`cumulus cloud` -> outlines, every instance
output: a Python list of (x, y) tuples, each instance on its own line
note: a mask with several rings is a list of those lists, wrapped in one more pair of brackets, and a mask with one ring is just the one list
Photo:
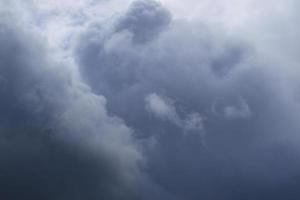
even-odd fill
[(133, 35), (133, 40), (137, 42), (145, 42), (153, 38), (170, 23), (171, 16), (167, 9), (163, 7), (158, 3), (154, 1), (143, 0), (141, 1), (137, 1), (131, 4), (129, 11), (125, 14), (123, 18), (121, 18), (116, 28), (118, 32), (119, 31), (126, 30), (130, 31)]
[(1, 168), (0, 195), (6, 199), (100, 199), (134, 199), (136, 195), (133, 189), (139, 170), (138, 164), (142, 158), (137, 143), (133, 137), (133, 132), (122, 120), (107, 113), (105, 97), (90, 92), (89, 87), (83, 84), (78, 77), (74, 75), (71, 64), (65, 60), (60, 63), (51, 60), (52, 56), (47, 54), (48, 47), (43, 45), (39, 36), (25, 28), (6, 21), (1, 20), (0, 29), (0, 39), (1, 43), (0, 58), (1, 88), (0, 113)]
[[(262, 6), (258, 15), (240, 17), (237, 21), (228, 15), (228, 9), (233, 11), (242, 7), (232, 8), (232, 0), (221, 0), (206, 4), (207, 0), (186, 5), (197, 10), (201, 7), (225, 10), (217, 15), (200, 15), (200, 21), (191, 16), (184, 20), (174, 10), (176, 1), (167, 1), (136, 0), (124, 10), (118, 0), (106, 1), (79, 1), (75, 4), (65, 0), (57, 13), (53, 12), (60, 4), (57, 0), (46, 3), (43, 11), (43, 3), (25, 4), (12, 3), (1, 8), (0, 33), (0, 141), (0, 195), (8, 199), (104, 199), (109, 200), (130, 199), (157, 200), (236, 199), (298, 199), (300, 155), (299, 148), (299, 82), (295, 77), (298, 73), (299, 60), (293, 50), (298, 48), (297, 44), (276, 46), (274, 41), (284, 45), (288, 34), (278, 30), (272, 20), (278, 19), (264, 4), (249, 0), (245, 5), (257, 6), (247, 3), (255, 2)], [(290, 6), (293, 0), (289, 0), (282, 14), (293, 21), (299, 17)], [(260, 25), (256, 24), (264, 10), (273, 14)], [(97, 9), (109, 9), (106, 19), (98, 16)], [(60, 27), (58, 41), (53, 34), (56, 26)], [(84, 17), (78, 22), (74, 14), (78, 12)], [(238, 20), (244, 21), (250, 26), (244, 28)], [(221, 18), (215, 21), (207, 18), (212, 16)], [(293, 28), (293, 33), (297, 33), (297, 28)], [(21, 14), (12, 11), (22, 10)], [(33, 11), (35, 6), (40, 12)], [(41, 22), (37, 16), (43, 16)], [(282, 0), (275, 0), (276, 5)]]
[[(222, 30), (203, 23), (175, 19), (161, 27), (160, 14), (156, 15), (158, 22), (150, 25), (143, 22), (143, 17), (135, 19), (141, 22), (122, 23), (134, 13), (131, 9), (135, 10), (133, 5), (124, 16), (114, 18), (109, 25), (103, 24), (89, 27), (81, 36), (77, 44), (75, 55), (84, 79), (96, 93), (103, 94), (108, 98), (108, 110), (120, 116), (144, 138), (156, 138), (155, 148), (147, 150), (148, 162), (148, 172), (152, 181), (164, 191), (181, 199), (238, 199), (246, 196), (261, 199), (260, 191), (265, 191), (267, 198), (273, 198), (271, 182), (276, 176), (277, 194), (286, 193), (284, 180), (291, 180), (297, 173), (292, 167), (281, 174), (279, 168), (270, 168), (269, 161), (274, 164), (276, 148), (286, 143), (290, 144), (279, 150), (293, 149), (293, 142), (298, 126), (290, 115), (293, 98), (284, 88), (284, 77), (277, 74), (272, 62), (266, 62), (264, 55), (260, 55), (255, 46), (235, 34), (226, 34), (226, 29)], [(159, 26), (160, 32), (155, 34), (152, 39), (145, 42), (137, 42), (133, 35), (141, 33), (134, 30), (144, 29), (144, 36), (154, 34), (147, 29), (153, 25)], [(121, 22), (127, 31), (120, 32), (117, 27)], [(290, 161), (294, 167), (299, 164), (294, 156)], [(202, 134), (183, 134), (193, 129)], [(148, 7), (144, 6), (139, 13), (148, 12)], [(152, 14), (157, 10), (149, 5)], [(205, 132), (205, 146), (202, 140)], [(149, 110), (155, 117), (149, 115)], [(241, 183), (243, 188), (238, 189)], [(262, 154), (257, 151), (267, 152)], [(295, 187), (292, 183), (289, 187)], [(298, 110), (299, 106), (293, 108)]]

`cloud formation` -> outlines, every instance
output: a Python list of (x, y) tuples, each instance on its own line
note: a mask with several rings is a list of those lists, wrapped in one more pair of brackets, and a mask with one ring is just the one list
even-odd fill
[(132, 136), (133, 132), (121, 119), (107, 113), (106, 106), (106, 101), (104, 97), (92, 93), (87, 85), (83, 84), (74, 74), (71, 64), (66, 61), (59, 63), (52, 60), (52, 56), (47, 53), (48, 48), (43, 45), (39, 36), (21, 26), (14, 25), (13, 21), (1, 20), (0, 29), (1, 48), (0, 53), (1, 93), (0, 108), (1, 112), (0, 117), (1, 164), (0, 171), (1, 176), (0, 191), (1, 197), (7, 199), (100, 199), (134, 199), (136, 195), (133, 187), (139, 172), (138, 163), (143, 160), (137, 142)]
[(157, 93), (153, 93), (146, 96), (145, 100), (146, 106), (146, 110), (152, 114), (156, 117), (162, 120), (168, 121), (170, 122), (179, 128), (181, 128), (184, 134), (193, 133), (201, 134), (202, 133), (204, 128), (203, 125), (203, 119), (199, 113), (190, 113), (183, 115), (185, 116), (180, 117), (176, 110), (176, 106), (175, 108), (174, 103), (172, 100), (165, 97), (162, 97), (156, 94)]
[[(219, 199), (227, 199), (252, 198), (263, 199), (264, 195), (259, 194), (264, 190), (266, 198), (273, 198), (278, 195), (286, 193), (284, 180), (290, 180), (298, 174), (292, 168), (282, 172), (276, 161), (277, 148), (284, 152), (294, 148), (293, 140), (298, 126), (289, 116), (293, 96), (287, 97), (284, 87), (290, 87), (280, 85), (284, 77), (277, 76), (271, 62), (266, 63), (251, 44), (229, 35), (222, 35), (215, 29), (205, 24), (176, 20), (165, 26), (157, 36), (145, 43), (136, 43), (131, 23), (127, 25), (127, 31), (120, 33), (114, 25), (123, 21), (122, 16), (107, 26), (90, 27), (82, 36), (76, 50), (77, 57), (84, 79), (95, 92), (103, 94), (107, 97), (109, 110), (121, 117), (143, 137), (150, 138), (154, 137), (157, 141), (155, 149), (149, 150), (149, 173), (154, 182), (179, 199)], [(183, 138), (183, 130), (177, 127), (189, 113), (200, 113), (192, 116), (191, 127), (205, 127), (205, 145), (201, 136), (190, 135)], [(143, 18), (137, 18), (142, 21), (134, 24), (144, 30), (144, 34), (151, 33), (153, 26), (142, 23)], [(166, 120), (152, 118), (146, 113), (150, 111), (158, 117)], [(174, 100), (177, 105), (162, 98), (158, 94)], [(277, 184), (275, 195), (272, 191), (272, 182)], [(298, 166), (298, 160), (294, 157), (289, 161)], [(123, 17), (128, 19), (129, 10)], [(143, 106), (145, 97), (147, 106)], [(279, 167), (270, 168), (271, 164)], [(296, 187), (291, 183), (290, 188)], [(297, 105), (294, 109), (300, 109)]]
[[(200, 21), (173, 16), (166, 6), (171, 6), (169, 1), (136, 0), (126, 10), (104, 19), (95, 17), (93, 7), (98, 8), (109, 3), (101, 1), (82, 1), (74, 5), (67, 0), (62, 8), (81, 10), (81, 16), (75, 19), (72, 11), (66, 16), (49, 12), (49, 16), (34, 12), (32, 8), (40, 4), (19, 4), (15, 2), (1, 9), (0, 32), (0, 146), (0, 195), (8, 199), (102, 199), (109, 200), (140, 199), (177, 200), (220, 199), (224, 200), (253, 199), (261, 200), (276, 199), (298, 199), (300, 195), (298, 191), (300, 173), (299, 130), (299, 83), (297, 79), (299, 60), (294, 51), (298, 48), (294, 35), (294, 45), (287, 37), (291, 32), (280, 31), (270, 22), (273, 18), (263, 22), (263, 28), (256, 31), (258, 24), (241, 31), (237, 26), (229, 28), (204, 18)], [(53, 31), (40, 33), (40, 27), (48, 27), (47, 20), (52, 24), (62, 26), (60, 40), (51, 40)], [(289, 0), (282, 14), (291, 20), (300, 18), (289, 5), (300, 6), (293, 1)], [(220, 0), (213, 4), (231, 6), (230, 0)], [(23, 11), (24, 20), (19, 20), (20, 14), (12, 12), (17, 8)], [(275, 41), (286, 45), (267, 47)], [(44, 16), (43, 21), (38, 21), (37, 16)], [(50, 44), (43, 44), (45, 36)], [(293, 28), (293, 33), (298, 32), (297, 28)], [(276, 0), (274, 6), (282, 1)]]

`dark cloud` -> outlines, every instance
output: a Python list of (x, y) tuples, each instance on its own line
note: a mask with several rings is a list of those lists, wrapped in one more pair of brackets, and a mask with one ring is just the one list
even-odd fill
[(132, 3), (127, 13), (121, 18), (116, 27), (116, 32), (127, 30), (132, 33), (133, 41), (138, 42), (146, 42), (154, 38), (163, 30), (164, 30), (171, 20), (171, 15), (168, 10), (163, 7), (158, 3), (154, 1), (144, 0), (136, 1)]
[(132, 130), (125, 125), (122, 120), (107, 113), (106, 108), (106, 101), (104, 97), (93, 94), (86, 85), (82, 84), (73, 74), (71, 65), (67, 62), (57, 63), (51, 60), (52, 56), (47, 54), (48, 48), (43, 45), (39, 36), (24, 27), (2, 20), (0, 26), (0, 63), (1, 85), (0, 116), (0, 194), (1, 198), (12, 200), (19, 199), (135, 199), (136, 193), (133, 189), (139, 170), (138, 164), (142, 158), (135, 141), (132, 136)]
[[(154, 141), (152, 146), (147, 149), (147, 171), (152, 183), (163, 190), (161, 197), (152, 197), (147, 192), (144, 198), (167, 199), (243, 199), (280, 199), (284, 198), (297, 199), (300, 195), (295, 189), (300, 182), (298, 167), (300, 163), (298, 150), (296, 145), (299, 138), (297, 134), (299, 127), (294, 114), (299, 108), (292, 95), (284, 90), (291, 85), (283, 83), (284, 77), (275, 73), (277, 69), (262, 61), (252, 45), (244, 41), (218, 32), (209, 26), (193, 22), (175, 20), (145, 43), (137, 43), (135, 38), (126, 32), (121, 32), (112, 24), (123, 24), (123, 28), (134, 34), (140, 34), (147, 38), (149, 23), (139, 23), (129, 20), (136, 11), (142, 16), (153, 3), (148, 0), (133, 4), (145, 6), (132, 6), (126, 15), (107, 25), (92, 26), (82, 35), (76, 50), (77, 59), (84, 79), (96, 93), (103, 94), (107, 97), (109, 110), (122, 118), (138, 133), (138, 137)], [(201, 121), (201, 128), (195, 130), (198, 134), (186, 134), (181, 122), (184, 118), (189, 119), (189, 113), (198, 113), (198, 123)], [(160, 25), (160, 21), (151, 25)], [(164, 194), (171, 195), (167, 198)], [(141, 22), (144, 18), (140, 17)]]
[[(134, 1), (126, 12), (104, 22), (92, 21), (87, 28), (82, 24), (80, 35), (76, 38), (73, 55), (57, 52), (43, 44), (44, 40), (35, 30), (29, 30), (33, 25), (20, 19), (21, 14), (15, 13), (13, 3), (0, 10), (0, 66), (0, 196), (5, 199), (47, 199), (52, 200), (87, 199), (122, 200), (126, 199), (159, 200), (204, 200), (219, 199), (226, 200), (255, 199), (260, 200), (273, 199), (299, 199), (298, 187), (300, 182), (299, 122), (299, 100), (296, 95), (298, 82), (286, 79), (290, 72), (283, 73), (281, 63), (275, 63), (259, 53), (255, 45), (208, 24), (176, 19), (160, 3), (148, 0)], [(21, 6), (17, 10), (27, 10)], [(68, 42), (75, 39), (68, 37)], [(55, 53), (61, 53), (57, 58)]]

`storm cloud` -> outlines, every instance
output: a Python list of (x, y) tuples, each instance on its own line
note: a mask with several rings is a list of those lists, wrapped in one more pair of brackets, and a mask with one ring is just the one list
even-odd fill
[[(108, 1), (82, 1), (77, 5), (65, 1), (67, 15), (58, 14), (52, 11), (45, 14), (33, 10), (40, 7), (38, 2), (22, 3), (16, 1), (0, 9), (0, 72), (0, 196), (6, 199), (102, 199), (106, 200), (133, 199), (184, 200), (293, 199), (299, 199), (300, 171), (299, 131), (300, 127), (298, 120), (300, 116), (298, 69), (299, 59), (294, 51), (298, 50), (295, 23), (300, 16), (293, 10), (300, 5), (291, 0), (287, 1), (279, 12), (269, 11), (264, 3), (247, 25), (238, 25), (224, 16), (231, 24), (227, 28), (220, 19), (215, 21), (200, 15), (201, 20), (180, 18), (172, 9), (170, 1), (139, 0), (128, 3), (128, 7), (105, 18), (98, 17), (97, 9), (112, 9), (111, 5), (121, 4), (116, 0)], [(255, 24), (262, 11), (269, 12), (270, 16), (259, 24)], [(229, 5), (231, 0), (218, 0), (215, 5)], [(60, 24), (62, 30), (52, 31), (53, 24)], [(286, 24), (287, 31), (276, 29), (282, 23)], [(281, 0), (276, 0), (273, 7), (281, 5)], [(22, 16), (14, 10), (23, 10)], [(51, 31), (40, 31), (46, 27)]]
[(1, 198), (10, 199), (115, 199), (135, 199), (135, 193), (132, 188), (135, 184), (135, 179), (139, 172), (138, 165), (142, 158), (135, 140), (132, 135), (133, 131), (120, 119), (107, 113), (105, 97), (92, 93), (87, 85), (83, 84), (74, 74), (71, 65), (66, 62), (57, 63), (51, 60), (52, 56), (48, 55), (46, 46), (42, 44), (42, 40), (25, 28), (6, 21), (1, 21), (0, 30), (1, 51), (0, 55), (1, 61), (1, 106), (0, 124), (1, 136), (1, 165), (0, 169), (1, 173), (0, 190)]

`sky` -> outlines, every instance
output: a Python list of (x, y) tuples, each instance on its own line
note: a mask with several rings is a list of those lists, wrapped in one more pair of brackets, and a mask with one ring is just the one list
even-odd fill
[(21, 199), (40, 200), (250, 200), (298, 200), (300, 196), (299, 188), (300, 184), (300, 80), (300, 29), (298, 25), (300, 4), (297, 0), (87, 0), (0, 0), (0, 199), (13, 200)]

